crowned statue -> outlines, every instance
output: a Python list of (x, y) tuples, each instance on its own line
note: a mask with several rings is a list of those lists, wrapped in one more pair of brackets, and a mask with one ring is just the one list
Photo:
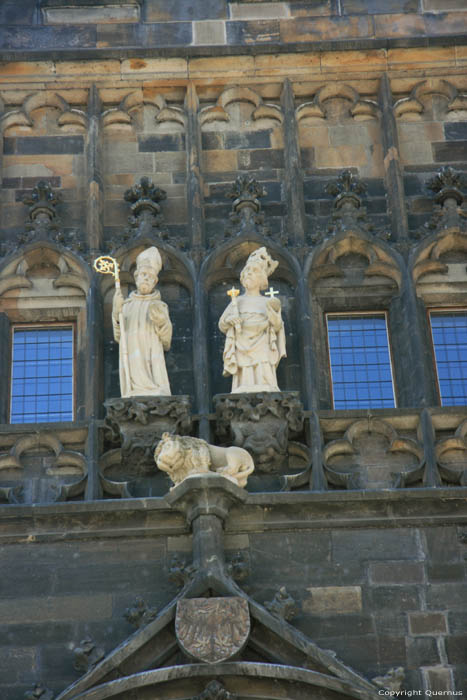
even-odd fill
[(125, 300), (118, 286), (114, 294), (112, 315), (114, 338), (119, 344), (119, 368), (121, 397), (142, 396), (170, 396), (171, 392), (165, 363), (164, 352), (170, 349), (172, 334), (172, 326), (169, 316), (167, 304), (162, 301), (160, 293), (155, 287), (158, 281), (158, 275), (162, 266), (161, 256), (157, 248), (153, 246), (139, 253), (136, 259), (136, 270), (134, 276), (136, 288)]
[(271, 258), (266, 248), (262, 247), (251, 254), (240, 274), (240, 279), (245, 292), (237, 298), (238, 290), (230, 290), (231, 301), (220, 318), (219, 328), (226, 336), (223, 358), (224, 362), (223, 376), (232, 376), (232, 393), (255, 392), (280, 392), (277, 382), (276, 370), (281, 358), (286, 356), (284, 327), (281, 314), (281, 304), (279, 299), (275, 298), (273, 290), (263, 296), (260, 292), (268, 287), (268, 278), (279, 264)]

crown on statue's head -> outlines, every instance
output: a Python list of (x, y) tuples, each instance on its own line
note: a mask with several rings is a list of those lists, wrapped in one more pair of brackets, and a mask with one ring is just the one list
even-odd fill
[(268, 277), (274, 272), (277, 267), (279, 263), (271, 258), (266, 248), (263, 246), (250, 254), (246, 263), (246, 266), (253, 263), (261, 265), (263, 268), (265, 273)]

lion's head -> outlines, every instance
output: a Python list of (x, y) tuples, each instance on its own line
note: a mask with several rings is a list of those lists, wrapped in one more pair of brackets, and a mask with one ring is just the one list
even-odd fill
[(208, 444), (203, 440), (191, 437), (172, 435), (168, 433), (164, 433), (155, 451), (154, 457), (158, 468), (167, 473), (175, 485), (184, 480), (187, 476), (204, 473), (210, 471), (211, 458)]

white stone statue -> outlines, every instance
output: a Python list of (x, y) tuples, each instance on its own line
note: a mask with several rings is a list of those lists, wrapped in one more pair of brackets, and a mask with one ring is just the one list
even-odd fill
[(160, 292), (155, 289), (162, 264), (161, 257), (157, 248), (153, 246), (140, 253), (136, 259), (136, 271), (134, 276), (137, 289), (125, 299), (117, 287), (113, 299), (113, 310), (112, 314), (114, 337), (120, 346), (119, 359), (121, 397), (140, 396), (170, 396), (171, 392), (165, 363), (164, 352), (170, 349), (172, 334), (172, 327), (167, 306), (161, 299)]
[(245, 449), (238, 447), (220, 447), (212, 445), (201, 439), (187, 436), (181, 436), (164, 433), (155, 451), (154, 457), (158, 468), (167, 473), (175, 486), (182, 482), (186, 477), (212, 472), (222, 475), (243, 489), (246, 485), (248, 476), (254, 471), (254, 462), (251, 456)]
[(284, 327), (282, 321), (280, 300), (275, 298), (273, 290), (265, 297), (259, 292), (267, 288), (269, 276), (279, 264), (270, 257), (266, 248), (262, 247), (251, 254), (241, 272), (240, 280), (246, 292), (237, 298), (238, 290), (231, 289), (228, 293), (232, 299), (219, 320), (219, 328), (226, 336), (223, 358), (224, 362), (223, 376), (232, 375), (232, 393), (253, 392), (276, 392), (280, 390), (277, 384), (276, 370), (281, 358), (286, 356)]

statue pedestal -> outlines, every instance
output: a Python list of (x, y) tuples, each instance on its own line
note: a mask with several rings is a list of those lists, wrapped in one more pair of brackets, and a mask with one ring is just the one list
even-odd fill
[(190, 433), (192, 425), (190, 397), (186, 394), (177, 396), (147, 396), (109, 399), (104, 404), (106, 411), (105, 425), (110, 430), (112, 441), (121, 440), (121, 459), (131, 471), (131, 477), (143, 474), (151, 474), (155, 472), (154, 453), (156, 447), (164, 432), (173, 434), (186, 435)]
[(276, 474), (286, 470), (288, 466), (288, 440), (295, 438), (303, 430), (303, 408), (298, 392), (259, 392), (261, 393), (219, 394), (213, 397), (216, 414), (216, 432), (220, 439), (248, 450), (254, 459), (256, 472)]

